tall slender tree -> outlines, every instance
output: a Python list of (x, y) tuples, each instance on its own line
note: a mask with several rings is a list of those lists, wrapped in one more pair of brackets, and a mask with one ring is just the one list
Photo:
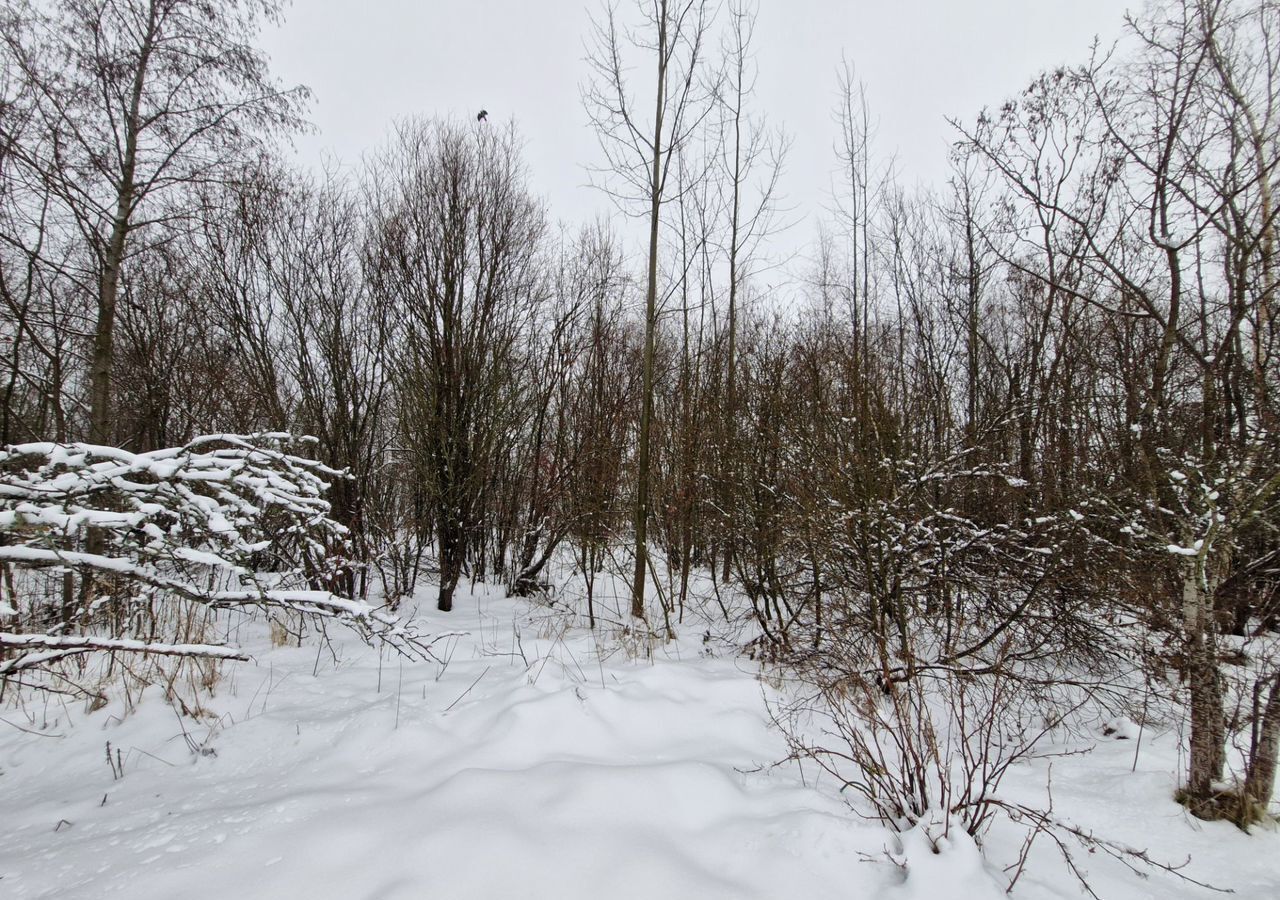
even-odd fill
[[(645, 328), (634, 503), (635, 556), (631, 598), (631, 616), (645, 619), (645, 584), (648, 568), (648, 522), (650, 511), (651, 424), (653, 419), (654, 357), (659, 314), (658, 303), (660, 224), (663, 204), (671, 199), (673, 163), (709, 115), (714, 88), (706, 75), (707, 38), (711, 24), (712, 4), (707, 0), (641, 0), (637, 5), (641, 24), (633, 29), (622, 22), (617, 2), (607, 5), (600, 18), (593, 20), (593, 39), (587, 59), (593, 74), (583, 93), (583, 100), (607, 162), (596, 171), (598, 185), (630, 212), (648, 216), (648, 246), (644, 320)], [(627, 60), (633, 53), (647, 55), (654, 74), (652, 125), (647, 124), (627, 75)]]
[[(722, 118), (723, 137), (720, 161), (727, 198), (727, 310), (723, 440), (721, 459), (725, 467), (732, 465), (738, 389), (738, 340), (742, 289), (761, 243), (776, 232), (779, 197), (779, 186), (789, 142), (784, 132), (769, 130), (759, 116), (753, 115), (750, 107), (758, 73), (753, 51), (759, 4), (737, 0), (728, 6), (729, 26), (722, 48), (724, 72), (719, 82), (718, 102)], [(722, 561), (724, 576), (732, 571), (733, 542), (731, 534)], [(731, 519), (732, 490), (721, 490), (721, 502)], [(721, 473), (722, 484), (730, 475)]]

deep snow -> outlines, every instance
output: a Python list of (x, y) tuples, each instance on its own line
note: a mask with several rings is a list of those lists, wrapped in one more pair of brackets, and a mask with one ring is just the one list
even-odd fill
[[(460, 598), (453, 614), (420, 611), (426, 630), (465, 632), (435, 645), (442, 662), (403, 664), (346, 636), (325, 647), (272, 648), (264, 627), (248, 623), (239, 634), (256, 661), (228, 668), (201, 720), (179, 719), (154, 689), (128, 713), (120, 701), (92, 713), (54, 700), (4, 709), (0, 726), (0, 897), (11, 898), (427, 898), (899, 898), (1003, 897), (1000, 868), (1017, 855), (1011, 828), (992, 833), (985, 861), (961, 834), (935, 856), (919, 832), (899, 838), (851, 811), (828, 784), (787, 762), (784, 738), (771, 726), (765, 701), (777, 697), (774, 679), (690, 622), (673, 642), (644, 645), (603, 626), (598, 637), (558, 610), (504, 598), (484, 588)], [(1249, 898), (1280, 898), (1280, 837), (1269, 831), (1246, 836), (1227, 824), (1192, 821), (1170, 798), (1177, 767), (1177, 734), (1146, 735), (1133, 773), (1134, 741), (1122, 731), (1059, 749), (1096, 745), (1092, 753), (1052, 761), (1055, 810), (1096, 831), (1175, 862), (1193, 856), (1188, 873)], [(1112, 862), (1081, 853), (1099, 895), (1109, 898), (1217, 896), (1163, 874), (1140, 880)], [(1083, 896), (1048, 846), (1040, 843), (1016, 896), (1047, 898)], [(1006, 782), (1008, 793), (1043, 795), (1047, 761), (1021, 767)], [(122, 778), (107, 764), (107, 741), (124, 766)]]

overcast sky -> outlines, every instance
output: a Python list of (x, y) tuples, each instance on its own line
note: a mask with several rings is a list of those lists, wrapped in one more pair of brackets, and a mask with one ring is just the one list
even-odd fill
[[(601, 8), (597, 0), (294, 0), (283, 26), (263, 35), (276, 74), (287, 82), (307, 84), (316, 94), (310, 115), (320, 132), (297, 139), (299, 160), (312, 165), (327, 156), (349, 165), (385, 141), (395, 118), (419, 114), (473, 117), (483, 107), (494, 121), (514, 118), (526, 143), (526, 158), (534, 190), (548, 199), (553, 219), (577, 223), (609, 208), (606, 199), (586, 187), (585, 164), (599, 161), (599, 151), (579, 100), (579, 85), (587, 76), (584, 43), (589, 27), (588, 13)], [(833, 170), (835, 75), (842, 52), (852, 61), (869, 94), (880, 156), (894, 155), (905, 183), (945, 179), (947, 144), (953, 137), (943, 117), (973, 118), (983, 106), (996, 106), (1044, 68), (1085, 60), (1095, 35), (1108, 42), (1120, 34), (1125, 0), (761, 0), (757, 33), (758, 109), (791, 133), (793, 144), (783, 189), (798, 214), (822, 213)], [(806, 241), (815, 227), (811, 217), (796, 227)]]

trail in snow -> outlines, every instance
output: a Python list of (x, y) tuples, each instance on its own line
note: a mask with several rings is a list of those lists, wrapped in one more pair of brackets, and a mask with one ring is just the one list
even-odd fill
[[(1020, 836), (1006, 826), (991, 834), (986, 862), (962, 839), (934, 858), (916, 834), (902, 841), (848, 810), (833, 784), (785, 764), (786, 743), (770, 723), (758, 667), (687, 626), (679, 640), (658, 646), (652, 659), (627, 655), (628, 640), (596, 637), (561, 614), (480, 590), (447, 615), (423, 609), (427, 630), (466, 632), (436, 645), (443, 662), (406, 664), (345, 638), (333, 647), (271, 648), (263, 626), (247, 626), (240, 636), (257, 662), (229, 667), (202, 721), (180, 720), (154, 690), (128, 715), (119, 703), (90, 714), (52, 702), (0, 714), (38, 736), (0, 724), (0, 898), (29, 898), (342, 898), (711, 898), (947, 900), (1000, 897), (999, 866), (1016, 858)], [(1168, 799), (1177, 768), (1176, 736), (1147, 734), (1136, 774), (1131, 772), (1134, 742), (1099, 738), (1093, 753), (1054, 761), (1054, 798), (1058, 814), (1174, 861), (1194, 855), (1191, 872), (1248, 900), (1280, 897), (1279, 835), (1244, 836), (1225, 823), (1196, 823)], [(1111, 862), (1081, 854), (1100, 895), (1111, 899), (1217, 896), (1166, 876), (1138, 879)], [(1047, 842), (1039, 844), (1017, 895), (1039, 899), (1082, 897)], [(1009, 793), (1033, 799), (1043, 795), (1047, 762), (1021, 767), (1005, 781)], [(118, 781), (106, 759), (106, 742), (124, 764)], [(907, 853), (907, 871), (888, 862), (886, 850)]]
[[(847, 897), (851, 883), (873, 889), (894, 880), (892, 871), (858, 863), (859, 853), (880, 853), (885, 832), (851, 817), (844, 805), (804, 786), (795, 770), (767, 768), (786, 753), (784, 742), (770, 727), (750, 662), (700, 657), (700, 640), (669, 645), (656, 661), (628, 659), (618, 648), (602, 661), (589, 634), (537, 637), (538, 624), (524, 621), (518, 643), (511, 627), (526, 605), (481, 595), (433, 624), (469, 633), (438, 646), (448, 664), (398, 664), (358, 645), (341, 643), (338, 666), (325, 654), (316, 676), (314, 646), (260, 652), (256, 667), (236, 668), (207, 707), (236, 720), (214, 730), (206, 756), (192, 756), (177, 717), (160, 702), (145, 702), (123, 721), (117, 706), (69, 722), (64, 712), (48, 737), (2, 734), (5, 812), (0, 858), (0, 896), (28, 898), (169, 897), (310, 898), (534, 897)], [(105, 760), (106, 741), (123, 752), (125, 775), (117, 782)], [(192, 740), (202, 744), (211, 729), (187, 722)], [(553, 618), (541, 630), (559, 630)]]

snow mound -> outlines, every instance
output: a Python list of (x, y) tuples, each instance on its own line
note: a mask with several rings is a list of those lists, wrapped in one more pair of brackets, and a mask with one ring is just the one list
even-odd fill
[(968, 900), (1004, 900), (1006, 893), (988, 870), (977, 844), (964, 829), (953, 824), (949, 828), (936, 816), (919, 823), (897, 836), (897, 849), (889, 857), (903, 872), (903, 881), (900, 887), (885, 896), (899, 900), (934, 900), (938, 898), (964, 898)]
[[(7, 823), (0, 851), (0, 893), (7, 898), (314, 898), (653, 898), (838, 898), (875, 895), (894, 881), (893, 867), (858, 862), (884, 845), (884, 830), (851, 816), (842, 802), (804, 785), (797, 770), (771, 765), (786, 754), (785, 742), (770, 726), (752, 663), (699, 657), (700, 641), (670, 644), (652, 661), (629, 659), (585, 632), (542, 638), (524, 632), (515, 647), (511, 621), (530, 612), (525, 604), (481, 595), (450, 616), (429, 614), (428, 628), (468, 632), (441, 650), (447, 664), (399, 662), (353, 643), (335, 645), (338, 662), (314, 647), (263, 649), (254, 665), (235, 668), (208, 707), (223, 717), (213, 724), (180, 723), (156, 694), (128, 715), (116, 705), (87, 716), (51, 718), (44, 736), (0, 734)], [(125, 772), (117, 781), (103, 754), (108, 739)], [(191, 753), (182, 729), (203, 752)], [(538, 631), (526, 618), (517, 627)]]
[[(461, 632), (436, 646), (440, 661), (404, 661), (348, 638), (273, 649), (267, 629), (248, 623), (227, 639), (254, 652), (255, 662), (229, 667), (200, 719), (178, 718), (155, 687), (128, 709), (118, 701), (92, 713), (55, 695), (0, 711), (0, 896), (6, 900), (171, 900), (501, 898), (763, 900), (996, 900), (1020, 851), (1026, 830), (1000, 822), (984, 839), (982, 854), (963, 830), (930, 820), (898, 835), (852, 812), (835, 780), (786, 763), (787, 742), (772, 725), (765, 701), (778, 699), (755, 663), (734, 656), (710, 657), (697, 628), (648, 652), (631, 640), (574, 626), (554, 611), (480, 591), (459, 598), (454, 614), (421, 613), (420, 627), (429, 633)], [(1191, 820), (1170, 798), (1180, 768), (1176, 736), (1147, 731), (1142, 742), (1114, 738), (1137, 730), (1118, 717), (1105, 723), (1116, 735), (1088, 735), (1053, 767), (1053, 804), (1065, 818), (1174, 862), (1194, 858), (1189, 873), (1249, 900), (1280, 897), (1279, 834)], [(1116, 862), (1081, 851), (1076, 860), (1107, 900), (1221, 896), (1163, 874), (1140, 880)], [(1083, 896), (1052, 845), (1042, 840), (1033, 850), (1013, 896), (1043, 900)], [(1012, 798), (1044, 806), (1048, 760), (1012, 770), (1003, 785)]]

